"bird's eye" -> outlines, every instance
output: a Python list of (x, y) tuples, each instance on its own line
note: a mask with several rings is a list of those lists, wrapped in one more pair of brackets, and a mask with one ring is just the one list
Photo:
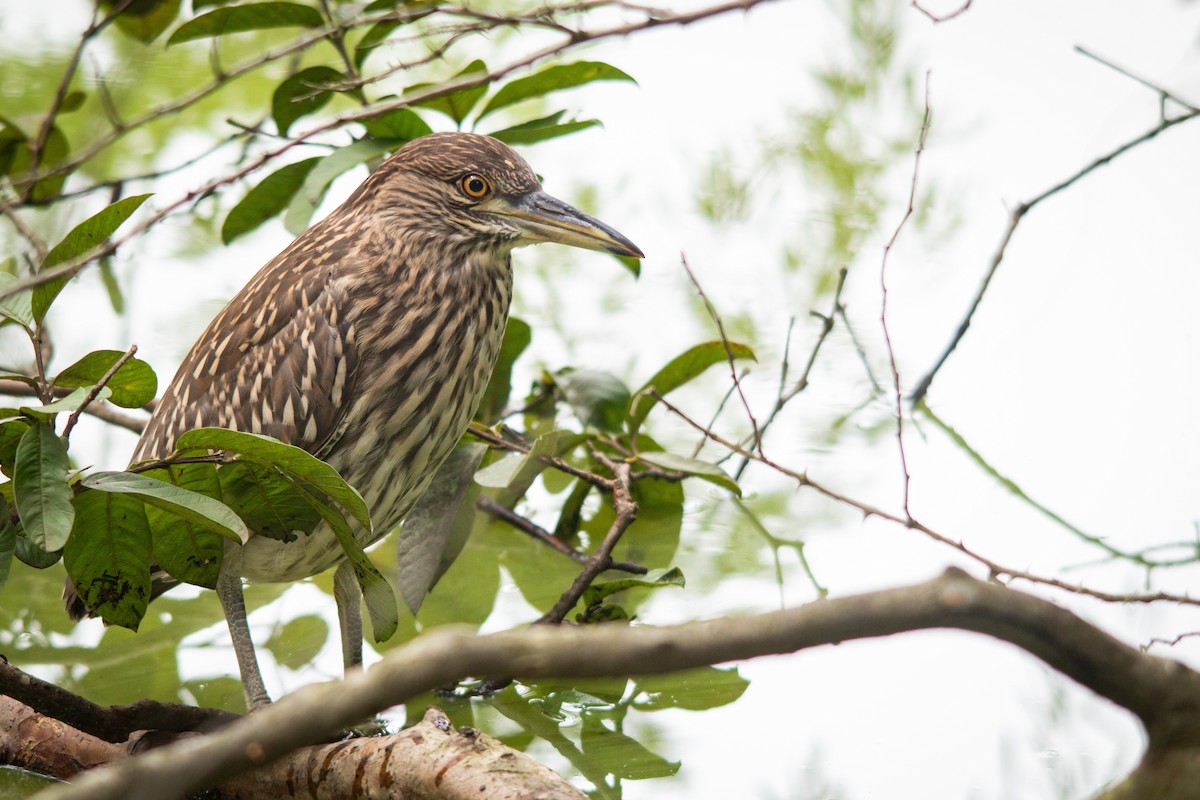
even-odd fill
[(460, 179), (459, 185), (464, 194), (473, 199), (481, 199), (488, 195), (491, 191), (490, 183), (483, 177), (477, 174), (472, 173), (467, 175)]

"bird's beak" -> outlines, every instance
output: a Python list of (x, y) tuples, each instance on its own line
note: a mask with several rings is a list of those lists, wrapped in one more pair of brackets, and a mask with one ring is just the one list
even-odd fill
[(496, 198), (487, 210), (512, 220), (522, 231), (522, 244), (538, 242), (552, 242), (634, 258), (644, 258), (643, 252), (627, 238), (605, 223), (542, 191), (535, 191), (516, 198)]

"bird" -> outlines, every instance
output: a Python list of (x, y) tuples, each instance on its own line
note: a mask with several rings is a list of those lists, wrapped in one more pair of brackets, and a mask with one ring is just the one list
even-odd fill
[[(377, 167), (340, 207), (295, 239), (236, 294), (195, 342), (154, 410), (134, 450), (131, 463), (168, 457), (182, 433), (198, 427), (221, 427), (274, 437), (325, 460), (362, 494), (372, 517), (372, 530), (354, 525), (355, 538), (365, 547), (392, 530), (419, 499), (468, 426), (486, 388), (503, 339), (513, 287), (512, 250), (528, 244), (550, 242), (640, 259), (644, 253), (617, 230), (545, 192), (531, 166), (507, 144), (482, 134), (432, 133), (408, 142)], [(244, 545), (228, 541), (216, 585), (237, 658), (247, 708), (252, 711), (269, 704), (246, 618), (242, 582), (293, 582), (333, 568), (345, 667), (362, 664), (361, 591), (333, 533), (323, 521), (314, 531), (290, 540), (251, 535)], [(64, 594), (72, 618), (85, 617), (89, 611), (69, 583)], [(155, 596), (177, 583), (159, 569), (155, 576)]]

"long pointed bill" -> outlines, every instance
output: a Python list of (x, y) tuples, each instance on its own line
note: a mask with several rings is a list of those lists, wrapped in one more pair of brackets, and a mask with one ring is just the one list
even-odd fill
[(512, 219), (522, 231), (524, 243), (552, 242), (629, 257), (644, 258), (643, 252), (627, 238), (603, 222), (544, 192), (536, 191), (515, 199), (497, 198), (490, 212)]

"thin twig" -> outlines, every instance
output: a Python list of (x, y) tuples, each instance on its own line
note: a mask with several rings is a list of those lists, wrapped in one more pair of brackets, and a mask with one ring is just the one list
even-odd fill
[(713, 304), (704, 291), (694, 273), (690, 268), (685, 254), (681, 253), (680, 257), (682, 266), (696, 291), (704, 304), (708, 314), (717, 327), (723, 345), (725, 349), (730, 369), (731, 379), (751, 424), (753, 433), (755, 448), (761, 455), (762, 449), (762, 439), (757, 421), (743, 390), (738, 376), (735, 357), (721, 317)]
[(608, 465), (614, 471), (613, 492), (613, 502), (616, 516), (600, 545), (572, 584), (549, 611), (537, 620), (537, 624), (555, 624), (561, 622), (600, 573), (612, 567), (611, 553), (623, 534), (636, 519), (638, 508), (632, 497), (630, 467), (627, 463), (609, 461)]
[(1081, 46), (1075, 45), (1074, 50), (1084, 56), (1091, 59), (1148, 88), (1164, 99), (1168, 99), (1181, 106), (1191, 111), (1200, 111), (1200, 107), (1186, 101), (1158, 84), (1144, 78)]
[(960, 7), (956, 10), (940, 16), (933, 13), (923, 7), (918, 0), (912, 0), (911, 7), (918, 11), (931, 20), (933, 23), (938, 24), (951, 20), (965, 13), (972, 6), (973, 0), (968, 0)]
[[(479, 510), (507, 523), (518, 530), (547, 545), (553, 549), (579, 563), (587, 563), (590, 559), (589, 555), (570, 546), (556, 536), (535, 523), (486, 495), (481, 495), (475, 504)], [(634, 574), (646, 574), (649, 570), (644, 566), (624, 561), (611, 561), (610, 568)]]
[(1093, 161), (1066, 179), (1044, 191), (1029, 201), (1016, 206), (1010, 215), (1009, 224), (993, 257), (991, 264), (964, 317), (947, 345), (932, 367), (917, 384), (908, 399), (915, 405), (924, 398), (937, 374), (966, 334), (975, 313), (980, 306), (991, 282), (1003, 260), (1007, 246), (1024, 216), (1043, 201), (1068, 188), (1092, 172), (1138, 146), (1154, 139), (1166, 130), (1200, 116), (1200, 110), (1193, 110), (1172, 119), (1162, 119), (1158, 125)]
[(136, 354), (138, 347), (134, 344), (111, 366), (96, 384), (91, 387), (80, 406), (70, 414), (64, 427), (61, 438), (65, 444), (69, 441), (69, 436), (80, 416), (96, 399), (103, 388), (113, 377), (119, 369), (123, 366)]
[(923, 118), (914, 160), (907, 205), (904, 214), (883, 250), (880, 269), (881, 306), (880, 319), (893, 385), (897, 446), (903, 477), (903, 507), (906, 515), (911, 519), (910, 505), (911, 475), (908, 465), (904, 441), (904, 423), (903, 394), (901, 388), (901, 380), (887, 318), (888, 297), (887, 274), (888, 259), (901, 233), (914, 212), (921, 157), (925, 148), (931, 117), (929, 98), (929, 72), (926, 77)]

